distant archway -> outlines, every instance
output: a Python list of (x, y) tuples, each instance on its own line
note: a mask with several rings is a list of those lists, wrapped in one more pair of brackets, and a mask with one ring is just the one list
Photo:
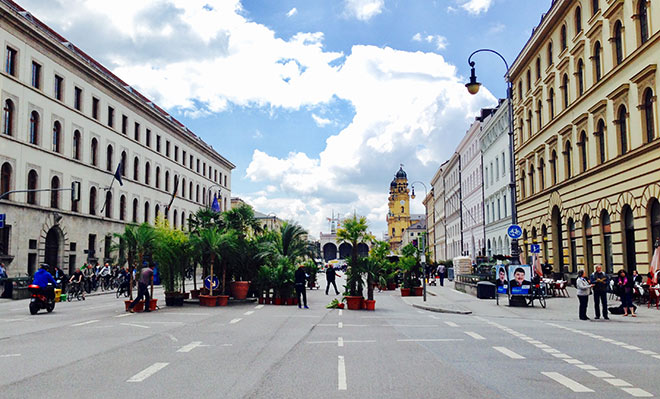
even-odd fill
[(335, 244), (331, 243), (326, 243), (323, 247), (323, 258), (327, 263), (327, 261), (337, 259), (337, 247)]
[(339, 258), (342, 259), (346, 259), (350, 257), (351, 255), (352, 248), (351, 244), (346, 243), (342, 243), (339, 247)]
[(357, 247), (359, 257), (367, 257), (369, 254), (369, 247), (367, 244), (363, 243), (359, 243)]
[(59, 266), (61, 268), (60, 260), (61, 258), (61, 251), (63, 247), (63, 234), (61, 230), (58, 226), (53, 226), (48, 232), (46, 236), (45, 246), (45, 250), (44, 263), (46, 263), (50, 266), (50, 270), (53, 270), (55, 266)]

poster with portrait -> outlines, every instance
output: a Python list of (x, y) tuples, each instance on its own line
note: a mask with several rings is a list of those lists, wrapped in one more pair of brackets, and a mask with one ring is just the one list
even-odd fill
[(531, 285), (531, 280), (532, 276), (531, 271), (531, 267), (528, 265), (509, 265), (508, 268), (509, 288), (510, 288), (511, 295), (528, 295)]
[(508, 278), (506, 266), (501, 264), (497, 265), (496, 276), (496, 280), (497, 292), (500, 294), (507, 294), (508, 288)]

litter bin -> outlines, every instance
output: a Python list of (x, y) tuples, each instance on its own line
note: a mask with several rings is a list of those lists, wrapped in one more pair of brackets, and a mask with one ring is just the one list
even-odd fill
[(55, 302), (60, 302), (62, 290), (58, 288), (56, 288), (55, 290), (54, 288), (55, 298)]
[(477, 297), (480, 299), (490, 299), (495, 298), (496, 288), (495, 284), (487, 281), (481, 281), (477, 283)]

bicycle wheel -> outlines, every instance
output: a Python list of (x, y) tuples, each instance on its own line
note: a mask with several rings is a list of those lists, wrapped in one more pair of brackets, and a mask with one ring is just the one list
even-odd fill
[(539, 301), (542, 307), (542, 308), (546, 308), (546, 304), (545, 295), (541, 294), (539, 298)]
[(116, 298), (119, 298), (120, 297), (122, 292), (120, 291), (122, 291), (120, 287), (119, 286), (116, 290)]
[(67, 290), (67, 301), (70, 302), (72, 301), (74, 292), (74, 289), (72, 289), (72, 286), (69, 286)]
[(532, 296), (528, 297), (527, 305), (533, 307), (534, 305), (533, 303), (534, 299), (534, 295), (530, 295)]

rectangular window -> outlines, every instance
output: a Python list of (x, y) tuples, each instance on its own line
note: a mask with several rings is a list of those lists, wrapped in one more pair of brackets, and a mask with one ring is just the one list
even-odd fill
[(107, 125), (110, 127), (114, 127), (114, 108), (108, 106), (108, 120)]
[[(485, 187), (486, 187), (490, 186), (488, 184), (488, 180), (486, 177), (485, 182)], [(488, 175), (488, 167), (485, 168), (485, 174), (487, 178)]]
[(506, 219), (507, 215), (507, 199), (506, 195), (503, 196), (504, 210), (504, 216)]
[(94, 234), (89, 234), (88, 237), (88, 247), (87, 251), (88, 255), (88, 259), (90, 258), (94, 258), (95, 254), (96, 235)]
[(168, 141), (166, 141), (166, 156), (169, 157), (170, 157), (170, 142)]
[(190, 155), (189, 160), (189, 168), (192, 169), (193, 169), (194, 160), (193, 155)]
[(78, 87), (74, 87), (74, 108), (79, 111), (81, 111), (82, 105), (82, 89)]
[(184, 150), (182, 150), (182, 163), (185, 168), (186, 165), (186, 151)]
[(178, 162), (179, 154), (179, 148), (178, 146), (174, 146), (174, 158), (175, 162)]
[(10, 234), (11, 226), (7, 225), (2, 229), (0, 229), (0, 255), (9, 255), (10, 238), (11, 236)]
[(123, 134), (127, 134), (128, 117), (126, 115), (122, 115), (122, 124), (121, 131)]
[(16, 73), (17, 69), (16, 65), (17, 57), (17, 51), (10, 47), (6, 47), (6, 59), (5, 72), (10, 75), (16, 77)]
[(54, 84), (55, 84), (54, 89), (54, 94), (56, 99), (60, 101), (64, 100), (63, 99), (63, 79), (61, 76), (55, 75), (55, 79)]
[(134, 128), (134, 139), (139, 142), (140, 140), (140, 124), (136, 122), (135, 121)]
[(227, 177), (225, 174), (224, 179), (224, 186), (227, 187)]
[(93, 96), (92, 103), (92, 116), (93, 118), (98, 120), (99, 116), (99, 99), (94, 97)]
[(197, 159), (196, 164), (196, 172), (199, 173), (200, 171), (200, 161), (201, 160)]
[(151, 147), (151, 131), (150, 129), (146, 129), (146, 145), (147, 147)]
[(497, 202), (497, 215), (498, 219), (501, 219), (501, 206), (500, 199), (498, 199)]
[(499, 161), (496, 156), (495, 164), (496, 168), (496, 181), (499, 181), (499, 175), (500, 177), (499, 168)]
[(35, 88), (40, 89), (41, 87), (41, 65), (33, 61), (32, 64), (32, 86)]
[(161, 137), (158, 135), (157, 134), (156, 141), (156, 151), (160, 153), (161, 151)]
[(502, 152), (502, 176), (505, 177), (506, 173), (506, 169), (505, 156), (504, 152)]

